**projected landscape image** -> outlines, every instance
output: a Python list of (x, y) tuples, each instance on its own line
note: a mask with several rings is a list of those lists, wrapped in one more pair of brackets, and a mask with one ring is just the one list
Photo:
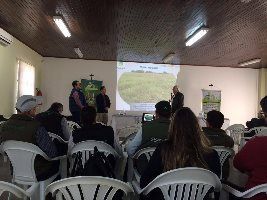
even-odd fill
[(174, 85), (177, 79), (171, 74), (166, 73), (162, 73), (154, 74), (156, 73), (134, 72), (127, 72), (120, 76), (118, 83), (118, 91), (122, 99), (127, 103), (146, 103), (157, 102), (163, 99), (170, 98), (170, 86)]
[(177, 75), (180, 69), (179, 66), (170, 65), (164, 64), (142, 63), (124, 62), (117, 62), (117, 78), (116, 101), (116, 110), (135, 111), (155, 111), (155, 105), (158, 101), (165, 100), (169, 101), (171, 94), (173, 85), (177, 84), (176, 83)]

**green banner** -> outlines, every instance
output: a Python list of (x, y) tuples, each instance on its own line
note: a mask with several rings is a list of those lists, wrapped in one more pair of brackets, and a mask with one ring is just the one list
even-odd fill
[(100, 92), (100, 88), (102, 85), (102, 81), (95, 80), (81, 79), (82, 89), (83, 92), (85, 96), (87, 104), (91, 106), (96, 106), (95, 98)]

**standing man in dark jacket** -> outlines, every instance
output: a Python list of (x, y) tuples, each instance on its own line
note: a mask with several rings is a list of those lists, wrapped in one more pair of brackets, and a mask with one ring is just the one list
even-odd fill
[(69, 109), (72, 115), (73, 122), (80, 123), (80, 118), (81, 110), (85, 107), (87, 106), (86, 100), (84, 95), (82, 91), (81, 90), (81, 83), (78, 81), (76, 80), (72, 82), (73, 89), (72, 90), (69, 97)]
[(100, 94), (96, 96), (97, 113), (97, 122), (101, 122), (105, 124), (107, 124), (108, 120), (108, 109), (109, 109), (111, 104), (110, 101), (109, 97), (106, 94), (106, 90), (105, 86), (101, 86), (100, 90), (101, 92)]
[(184, 96), (179, 90), (178, 86), (176, 84), (173, 88), (173, 93), (174, 95), (172, 99), (172, 102), (171, 109), (173, 115), (176, 111), (177, 110), (181, 109), (184, 105)]

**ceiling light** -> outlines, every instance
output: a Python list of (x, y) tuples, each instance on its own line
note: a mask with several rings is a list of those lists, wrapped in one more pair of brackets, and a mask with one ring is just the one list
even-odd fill
[(253, 64), (258, 63), (262, 60), (259, 58), (255, 58), (257, 59), (254, 59), (240, 63), (239, 64), (240, 68), (241, 67)]
[(174, 58), (175, 54), (173, 53), (171, 53), (169, 54), (161, 60), (165, 63), (168, 63), (172, 61)]
[(56, 24), (62, 33), (65, 37), (70, 37), (71, 35), (61, 16), (54, 16), (53, 19)]
[(74, 48), (75, 53), (77, 54), (79, 58), (83, 58), (83, 54), (80, 50), (79, 48)]
[(190, 46), (192, 45), (200, 39), (205, 35), (206, 35), (206, 34), (209, 30), (210, 29), (206, 28), (203, 27), (199, 29), (192, 34), (186, 41), (186, 46)]

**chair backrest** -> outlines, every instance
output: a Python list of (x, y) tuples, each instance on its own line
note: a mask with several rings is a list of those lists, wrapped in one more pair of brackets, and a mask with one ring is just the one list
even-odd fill
[(76, 128), (81, 128), (80, 125), (75, 122), (71, 121), (67, 121), (67, 123), (72, 133)]
[(19, 141), (10, 140), (3, 143), (3, 150), (8, 156), (13, 168), (13, 181), (20, 184), (26, 184), (31, 185), (37, 182), (37, 181), (34, 168), (34, 162), (36, 155), (40, 155), (46, 159), (50, 159), (47, 156), (40, 148), (33, 144)]
[(13, 194), (14, 195), (18, 198), (23, 199), (29, 196), (29, 194), (19, 187), (13, 184), (7, 182), (1, 181), (0, 182), (0, 198), (1, 196), (4, 192), (8, 192)]
[(112, 200), (113, 196), (118, 190), (122, 190), (127, 197), (129, 197), (130, 193), (133, 193), (133, 190), (131, 186), (121, 181), (114, 179), (104, 177), (92, 176), (83, 177), (76, 177), (64, 179), (55, 182), (49, 185), (46, 189), (46, 194), (51, 192), (53, 196), (57, 195), (58, 199), (63, 199), (62, 196), (67, 200), (82, 200), (80, 199), (89, 200), (93, 199), (98, 200)]
[(232, 149), (221, 146), (213, 146), (212, 148), (218, 153), (220, 161), (221, 169), (221, 174), (220, 179), (222, 179), (222, 169), (225, 162), (229, 158), (234, 156), (234, 150)]
[(89, 158), (90, 153), (93, 154), (94, 150), (95, 145), (101, 153), (102, 152), (107, 156), (111, 154), (112, 155), (116, 158), (120, 157), (119, 156), (119, 155), (115, 150), (115, 149), (108, 144), (104, 142), (100, 141), (91, 140), (87, 140), (76, 144), (71, 150), (69, 155), (73, 155), (79, 152), (83, 153), (82, 154), (82, 162), (84, 166), (85, 163)]
[(54, 139), (58, 140), (60, 143), (68, 143), (68, 141), (66, 141), (62, 138), (56, 134), (52, 133), (53, 132), (48, 132), (48, 134), (54, 142)]
[(178, 200), (195, 200), (193, 199), (199, 200), (203, 199), (209, 190), (213, 188), (215, 192), (216, 191), (220, 191), (222, 186), (220, 181), (217, 175), (208, 170), (194, 167), (187, 168), (182, 168), (169, 171), (158, 176), (142, 190), (142, 193), (146, 195), (151, 191), (156, 188), (160, 188), (164, 196), (165, 200), (177, 199)]
[(242, 136), (243, 138), (243, 134), (245, 130), (245, 126), (241, 124), (236, 124), (229, 126), (226, 130), (225, 128), (226, 133), (227, 133), (233, 138), (234, 142), (236, 145), (240, 145), (240, 141)]
[[(262, 184), (249, 189), (250, 190), (247, 190), (243, 192), (241, 192), (237, 190), (226, 184), (222, 184), (223, 186), (223, 190), (227, 190), (226, 191), (231, 193), (238, 197), (242, 197), (240, 198), (245, 199), (250, 198), (260, 193), (266, 193), (266, 197), (267, 195), (267, 184)], [(265, 196), (264, 200), (266, 198)]]
[[(132, 157), (136, 160), (138, 160), (138, 158), (142, 155), (144, 155), (149, 163), (150, 159), (152, 156), (156, 148), (157, 147), (148, 147), (143, 149), (142, 149), (136, 152), (134, 156)], [(141, 175), (138, 171), (137, 169), (133, 168), (133, 173), (135, 178), (138, 182), (139, 183), (140, 183), (140, 179)]]
[(138, 159), (141, 155), (145, 155), (147, 159), (147, 161), (149, 161), (153, 154), (156, 148), (157, 147), (148, 147), (143, 149), (142, 149), (136, 152), (134, 156), (133, 157), (134, 159)]
[(255, 136), (267, 136), (267, 127), (256, 127), (250, 130), (254, 131), (253, 130), (255, 131)]

